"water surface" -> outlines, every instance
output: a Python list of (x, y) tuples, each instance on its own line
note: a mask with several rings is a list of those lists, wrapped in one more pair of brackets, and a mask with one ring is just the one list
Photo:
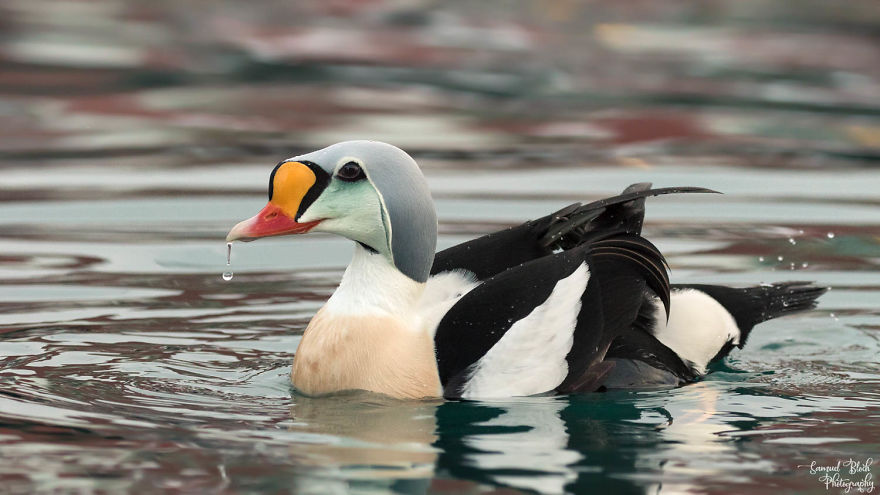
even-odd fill
[[(0, 480), (9, 492), (367, 493), (537, 492), (546, 493), (827, 493), (808, 465), (880, 458), (880, 170), (880, 85), (876, 11), (857, 1), (840, 13), (815, 2), (799, 9), (775, 2), (718, 2), (704, 10), (673, 2), (626, 11), (573, 4), (540, 12), (524, 4), (500, 13), (466, 4), (410, 11), (382, 3), (351, 10), (268, 2), (264, 12), (231, 1), (195, 14), (169, 1), (138, 8), (106, 1), (68, 7), (14, 2), (2, 7), (14, 28), (1, 44), (0, 238)], [(704, 381), (680, 388), (484, 402), (400, 402), (362, 394), (310, 400), (290, 391), (290, 361), (308, 320), (332, 293), (353, 250), (347, 241), (319, 235), (236, 244), (232, 254), (233, 280), (225, 282), (225, 232), (263, 207), (268, 174), (278, 160), (343, 139), (385, 139), (409, 150), (423, 167), (438, 205), (442, 247), (578, 202), (614, 194), (632, 182), (710, 187), (726, 193), (649, 199), (645, 233), (668, 257), (673, 282), (742, 285), (806, 279), (831, 288), (816, 311), (766, 323)]]

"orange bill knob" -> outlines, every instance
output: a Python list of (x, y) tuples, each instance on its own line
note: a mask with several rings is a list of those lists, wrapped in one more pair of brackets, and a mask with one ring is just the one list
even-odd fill
[(230, 231), (226, 238), (227, 242), (238, 240), (247, 241), (262, 237), (306, 233), (321, 221), (298, 223), (295, 219), (303, 199), (308, 192), (316, 184), (316, 174), (306, 165), (299, 162), (284, 162), (277, 167), (271, 178), (271, 195), (269, 203), (255, 216), (239, 223)]
[(295, 218), (305, 195), (315, 185), (317, 178), (314, 171), (304, 163), (298, 162), (282, 162), (273, 172), (271, 177), (272, 185), (270, 201), (279, 207), (288, 217)]

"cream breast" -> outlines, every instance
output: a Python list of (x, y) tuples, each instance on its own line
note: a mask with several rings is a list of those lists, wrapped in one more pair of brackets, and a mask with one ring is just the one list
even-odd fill
[(427, 331), (415, 331), (398, 318), (379, 314), (368, 315), (334, 314), (325, 307), (318, 312), (307, 327), (294, 358), (291, 379), (297, 389), (308, 395), (321, 395), (346, 390), (365, 390), (405, 399), (413, 399), (442, 396), (442, 392), (434, 352), (433, 340)]

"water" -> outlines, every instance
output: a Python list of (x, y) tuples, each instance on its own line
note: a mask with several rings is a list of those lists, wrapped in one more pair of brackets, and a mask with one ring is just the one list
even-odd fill
[[(171, 1), (142, 6), (104, 1), (89, 4), (9, 2), (0, 7), (9, 32), (0, 43), (0, 117), (0, 482), (9, 493), (62, 492), (312, 493), (587, 492), (628, 493), (829, 493), (808, 465), (880, 458), (880, 274), (880, 106), (880, 52), (874, 38), (880, 21), (870, 2), (851, 2), (846, 9), (821, 3), (716, 2), (711, 9), (678, 2), (619, 7), (576, 3), (538, 12), (531, 4), (510, 4), (502, 13), (467, 2), (424, 12), (375, 2), (352, 8), (270, 1), (261, 8), (226, 1), (195, 13)], [(816, 311), (758, 326), (749, 342), (700, 383), (675, 389), (479, 402), (399, 402), (361, 394), (315, 400), (296, 395), (289, 388), (290, 362), (306, 323), (337, 285), (352, 250), (347, 242), (321, 235), (260, 240), (237, 248), (234, 280), (216, 277), (232, 270), (225, 232), (263, 207), (269, 171), (282, 158), (355, 136), (388, 140), (411, 151), (426, 172), (440, 215), (441, 247), (578, 202), (616, 193), (630, 183), (651, 180), (657, 186), (698, 185), (725, 193), (651, 198), (644, 232), (668, 255), (673, 282), (751, 284), (808, 279), (831, 288)]]

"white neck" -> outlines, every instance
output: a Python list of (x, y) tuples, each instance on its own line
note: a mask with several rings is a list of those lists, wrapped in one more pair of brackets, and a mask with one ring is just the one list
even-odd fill
[(359, 315), (374, 314), (405, 316), (416, 310), (416, 306), (425, 288), (425, 284), (417, 282), (402, 273), (381, 254), (370, 252), (357, 243), (352, 260), (344, 273), (340, 285), (325, 305), (325, 310), (334, 314), (355, 314)]
[(295, 387), (306, 394), (317, 395), (355, 389), (366, 390), (400, 398), (438, 397), (442, 394), (434, 350), (433, 335), (425, 329), (418, 305), (426, 284), (416, 282), (399, 271), (382, 254), (373, 254), (358, 244), (351, 263), (344, 274), (340, 285), (325, 305), (313, 318), (304, 333), (295, 355), (291, 378)]

